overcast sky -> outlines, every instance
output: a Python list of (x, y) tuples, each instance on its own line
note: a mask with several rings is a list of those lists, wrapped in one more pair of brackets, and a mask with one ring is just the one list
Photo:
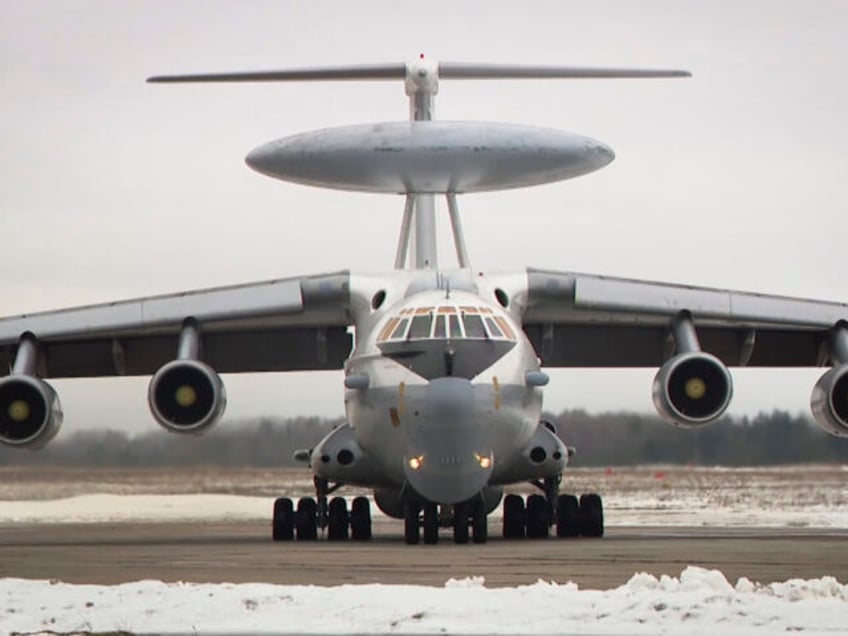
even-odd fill
[[(848, 103), (848, 3), (836, 1), (588, 2), (402, 2), (169, 1), (0, 1), (0, 315), (346, 268), (370, 273), (392, 266), (403, 203), (400, 197), (333, 192), (278, 182), (253, 173), (242, 160), (250, 149), (274, 138), (327, 126), (407, 118), (402, 82), (321, 84), (147, 85), (143, 80), (152, 74), (405, 61), (421, 53), (438, 60), (685, 68), (695, 75), (689, 80), (441, 82), (436, 117), (525, 123), (578, 132), (610, 144), (618, 157), (609, 167), (585, 178), (531, 189), (460, 197), (471, 264), (479, 271), (511, 270), (534, 266), (846, 301), (845, 246), (848, 227)], [(254, 415), (343, 414), (341, 373), (226, 376), (229, 418)], [(56, 381), (66, 411), (66, 427), (126, 425), (138, 430), (155, 427), (146, 409), (146, 378)], [(603, 371), (553, 371), (545, 406), (651, 411), (650, 384), (655, 370)], [(819, 370), (733, 370), (736, 388), (731, 414), (776, 408), (804, 411)]]

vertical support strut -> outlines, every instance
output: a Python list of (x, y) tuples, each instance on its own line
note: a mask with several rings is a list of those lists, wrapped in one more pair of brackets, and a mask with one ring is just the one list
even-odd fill
[[(415, 122), (423, 122), (432, 120), (434, 116), (435, 95), (438, 91), (438, 64), (422, 58), (406, 66), (405, 91), (409, 98), (410, 108), (410, 119)], [(418, 269), (434, 269), (438, 267), (437, 258), (437, 245), (434, 198), (433, 194), (416, 193), (414, 209), (414, 245), (413, 266)]]
[(446, 196), (449, 214), (458, 264), (459, 268), (469, 268), (470, 266), (459, 214), (455, 193), (449, 192)]
[(406, 265), (409, 246), (413, 212), (416, 198), (414, 194), (408, 193), (406, 196), (403, 218), (397, 248), (394, 269), (403, 269)]
[(435, 269), (438, 265), (437, 260), (435, 214), (434, 198), (433, 194), (416, 194), (415, 199), (415, 245), (414, 264), (417, 269)]

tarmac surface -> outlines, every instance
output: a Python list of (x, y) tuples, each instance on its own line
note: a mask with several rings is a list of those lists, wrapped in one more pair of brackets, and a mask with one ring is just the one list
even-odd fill
[(612, 527), (602, 539), (503, 540), (493, 520), (487, 545), (454, 545), (450, 533), (443, 531), (438, 545), (404, 545), (401, 521), (375, 522), (374, 539), (367, 542), (271, 542), (269, 525), (257, 522), (228, 523), (207, 522), (60, 524), (5, 524), (0, 527), (0, 577), (59, 580), (72, 583), (113, 584), (145, 579), (196, 582), (260, 582), (327, 586), (371, 583), (441, 585), (450, 578), (484, 576), (487, 586), (511, 586), (533, 583), (540, 579), (564, 583), (571, 580), (584, 589), (606, 589), (623, 585), (636, 571), (677, 576), (688, 564), (721, 570), (732, 583), (741, 576), (764, 583), (829, 575), (848, 582), (848, 529)]

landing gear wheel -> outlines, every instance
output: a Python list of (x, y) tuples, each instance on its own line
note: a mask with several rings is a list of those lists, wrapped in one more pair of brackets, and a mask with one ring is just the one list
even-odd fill
[(438, 540), (439, 522), (437, 505), (432, 503), (426, 503), (423, 507), (423, 540), (425, 544), (436, 544)]
[(469, 539), (468, 512), (468, 505), (466, 502), (458, 503), (453, 506), (454, 511), (453, 522), (454, 543), (459, 544), (467, 544)]
[(602, 501), (599, 495), (593, 493), (581, 495), (580, 502), (581, 534), (586, 537), (602, 537), (604, 533), (604, 523)]
[(527, 500), (526, 515), (526, 536), (529, 538), (546, 538), (549, 533), (549, 517), (548, 504), (546, 498), (541, 495), (534, 494), (529, 496)]
[(351, 507), (350, 518), (351, 538), (355, 541), (361, 541), (370, 540), (372, 536), (370, 508), (370, 502), (365, 496), (359, 496), (354, 499)]
[(275, 541), (289, 541), (294, 539), (294, 533), (295, 517), (293, 503), (290, 498), (277, 498), (274, 503), (272, 527), (272, 539)]
[(558, 496), (557, 503), (556, 532), (558, 537), (576, 537), (580, 534), (581, 526), (581, 522), (580, 507), (576, 496), (567, 494), (563, 494)]
[(313, 541), (317, 539), (317, 505), (314, 499), (310, 497), (304, 497), (299, 500), (297, 508), (295, 528), (298, 541), (309, 540)]
[(333, 541), (343, 541), (348, 539), (348, 532), (349, 520), (346, 500), (342, 497), (335, 497), (329, 502), (328, 513), (328, 540)]
[(477, 544), (482, 544), (487, 542), (488, 534), (488, 522), (486, 510), (484, 503), (481, 498), (473, 503), (471, 515), (472, 525), (472, 541)]
[(505, 496), (503, 503), (503, 538), (507, 539), (518, 538), (523, 538), (525, 535), (525, 513), (524, 500), (520, 495), (514, 494), (509, 494)]
[(407, 503), (404, 507), (404, 534), (406, 544), (411, 545), (418, 544), (420, 539), (419, 518), (419, 508), (417, 504)]

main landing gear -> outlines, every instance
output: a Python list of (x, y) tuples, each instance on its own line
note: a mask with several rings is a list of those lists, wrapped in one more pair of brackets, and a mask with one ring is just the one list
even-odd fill
[(354, 498), (348, 511), (347, 500), (342, 497), (327, 498), (342, 485), (330, 486), (327, 480), (315, 477), (316, 497), (302, 497), (297, 503), (296, 509), (292, 499), (285, 497), (276, 499), (273, 512), (272, 537), (274, 541), (313, 541), (317, 539), (319, 529), (325, 530), (329, 541), (344, 541), (350, 539), (357, 541), (369, 540), (372, 536), (370, 503), (367, 497), (361, 496)]
[(411, 499), (404, 504), (404, 532), (405, 542), (410, 545), (417, 544), (423, 539), (424, 544), (435, 544), (439, 541), (439, 528), (452, 528), (453, 540), (455, 544), (467, 544), (469, 539), (475, 543), (485, 543), (488, 538), (488, 524), (486, 507), (480, 497), (471, 501), (448, 505), (441, 505), (430, 502)]
[(531, 494), (525, 500), (521, 495), (513, 494), (506, 495), (503, 502), (503, 535), (504, 539), (531, 538), (548, 538), (551, 527), (555, 527), (556, 537), (602, 537), (604, 533), (603, 507), (601, 497), (596, 494), (584, 494), (579, 498), (570, 494), (558, 494), (561, 475), (534, 484), (546, 494)]

